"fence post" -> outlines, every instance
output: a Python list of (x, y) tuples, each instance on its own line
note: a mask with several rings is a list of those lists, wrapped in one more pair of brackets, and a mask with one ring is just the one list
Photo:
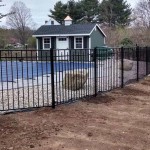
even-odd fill
[(148, 59), (149, 55), (148, 57), (149, 54), (148, 51), (148, 47), (146, 47), (146, 75), (150, 74), (149, 73), (149, 65), (148, 67), (149, 61), (149, 57)]
[(95, 91), (94, 95), (96, 98), (97, 94), (97, 59), (96, 61), (97, 53), (97, 48), (95, 46), (94, 51), (94, 55), (93, 53), (94, 59), (94, 81)]
[(124, 49), (125, 48), (121, 47), (121, 88), (125, 87), (124, 86)]
[(51, 67), (51, 85), (52, 99), (52, 108), (55, 108), (55, 92), (54, 87), (55, 89), (54, 84), (54, 49), (52, 48), (50, 49), (50, 53)]
[(137, 63), (137, 81), (139, 81), (139, 46), (136, 46), (136, 51)]

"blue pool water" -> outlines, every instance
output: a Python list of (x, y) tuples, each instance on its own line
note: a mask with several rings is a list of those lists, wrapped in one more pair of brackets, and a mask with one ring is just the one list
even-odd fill
[[(20, 78), (27, 79), (32, 79), (36, 77), (46, 75), (51, 73), (51, 63), (49, 62), (17, 62), (19, 61), (13, 62), (7, 62), (4, 61), (0, 62), (0, 82), (12, 82), (16, 79), (22, 79)], [(54, 62), (54, 72), (60, 72), (68, 70), (79, 69), (85, 69), (93, 67), (93, 63), (81, 62)]]

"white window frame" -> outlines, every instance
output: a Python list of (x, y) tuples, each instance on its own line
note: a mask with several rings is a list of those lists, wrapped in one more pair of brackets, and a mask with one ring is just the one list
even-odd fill
[[(83, 49), (83, 37), (79, 36), (80, 37), (74, 37), (74, 48), (77, 49)], [(77, 38), (81, 38), (82, 40), (82, 48), (77, 48), (76, 45), (76, 40)]]
[[(44, 37), (43, 40), (43, 50), (49, 50), (51, 47), (51, 37)], [(49, 39), (50, 41), (49, 45), (50, 47), (49, 48), (45, 48), (45, 44), (44, 41), (45, 39)]]

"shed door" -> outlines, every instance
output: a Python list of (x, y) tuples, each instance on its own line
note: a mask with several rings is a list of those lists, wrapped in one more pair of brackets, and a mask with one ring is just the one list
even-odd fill
[(68, 60), (69, 58), (69, 48), (68, 50), (69, 46), (69, 41), (68, 37), (57, 37), (56, 47), (57, 49), (57, 60)]

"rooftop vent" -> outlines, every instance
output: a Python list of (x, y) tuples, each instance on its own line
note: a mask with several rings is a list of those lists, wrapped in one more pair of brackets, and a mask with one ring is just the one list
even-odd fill
[(72, 24), (72, 18), (69, 16), (67, 16), (64, 20), (65, 27), (66, 26), (68, 26)]

